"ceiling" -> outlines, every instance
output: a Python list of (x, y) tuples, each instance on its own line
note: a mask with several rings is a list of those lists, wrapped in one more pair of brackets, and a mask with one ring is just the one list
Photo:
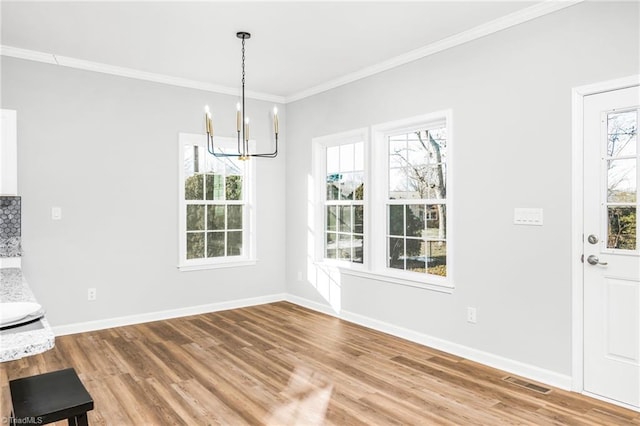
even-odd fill
[(3, 47), (20, 48), (135, 70), (237, 89), (240, 84), (241, 41), (236, 37), (236, 31), (248, 31), (253, 35), (246, 43), (246, 84), (248, 90), (290, 99), (305, 93), (338, 84), (351, 76), (352, 80), (369, 70), (373, 73), (380, 64), (388, 64), (399, 58), (411, 58), (411, 53), (487, 26), (501, 22), (540, 6), (542, 1), (509, 1), (315, 2), (304, 1), (292, 2), (162, 2), (110, 2), (35, 2), (1, 0), (1, 43)]

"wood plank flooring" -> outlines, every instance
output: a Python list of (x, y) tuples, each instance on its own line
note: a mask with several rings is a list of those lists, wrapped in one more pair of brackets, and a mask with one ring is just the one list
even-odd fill
[(503, 380), (507, 373), (284, 302), (60, 337), (53, 351), (0, 365), (0, 423), (10, 414), (9, 380), (74, 366), (95, 402), (95, 409), (89, 413), (90, 425), (178, 425), (241, 424), (302, 425), (497, 425), (508, 424), (543, 425), (640, 425), (640, 413), (625, 409), (559, 389), (543, 394)]

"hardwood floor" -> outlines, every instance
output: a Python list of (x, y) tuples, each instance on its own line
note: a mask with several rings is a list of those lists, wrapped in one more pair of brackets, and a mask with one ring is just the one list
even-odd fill
[(503, 380), (507, 373), (284, 302), (60, 337), (53, 350), (28, 358), (0, 364), (0, 422), (10, 414), (8, 380), (74, 366), (95, 402), (95, 409), (89, 413), (90, 425), (248, 424), (299, 425), (397, 425), (401, 424), (492, 425), (507, 424), (554, 425), (640, 425), (640, 414), (573, 393), (555, 389), (546, 394)]

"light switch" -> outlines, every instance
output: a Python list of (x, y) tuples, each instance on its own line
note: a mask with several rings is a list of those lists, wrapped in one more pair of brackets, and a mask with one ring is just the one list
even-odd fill
[(51, 210), (51, 219), (54, 220), (61, 220), (62, 218), (62, 212), (60, 207), (52, 207)]
[(543, 226), (543, 208), (514, 208), (514, 224), (521, 225), (528, 225)]

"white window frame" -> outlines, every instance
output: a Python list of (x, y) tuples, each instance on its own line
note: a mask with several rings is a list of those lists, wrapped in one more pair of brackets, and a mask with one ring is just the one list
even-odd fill
[[(313, 229), (318, 230), (314, 243), (314, 261), (319, 264), (347, 269), (364, 270), (369, 261), (368, 240), (368, 211), (367, 203), (369, 187), (369, 132), (367, 128), (361, 128), (355, 130), (319, 137), (312, 139), (313, 151), (313, 173), (315, 184), (314, 189), (316, 210), (313, 220)], [(344, 260), (325, 258), (325, 220), (327, 148), (343, 145), (359, 143), (363, 141), (364, 151), (364, 193), (363, 197), (364, 215), (364, 222), (363, 233), (364, 237), (363, 252), (363, 264)]]
[[(453, 199), (453, 150), (452, 111), (449, 109), (385, 123), (372, 126), (372, 156), (371, 169), (381, 171), (372, 174), (370, 192), (371, 198), (370, 209), (370, 220), (372, 229), (384, 231), (374, 233), (370, 236), (372, 253), (372, 273), (394, 283), (429, 289), (444, 292), (450, 292), (454, 289), (453, 280), (454, 272), (453, 263), (453, 231), (452, 227)], [(445, 203), (447, 218), (446, 228), (447, 256), (447, 277), (442, 277), (435, 275), (394, 269), (387, 266), (387, 211), (389, 189), (388, 137), (395, 135), (442, 126), (447, 126), (447, 161), (446, 174), (447, 190)]]
[[(178, 256), (178, 270), (186, 271), (255, 265), (256, 261), (255, 202), (255, 160), (251, 159), (242, 162), (244, 166), (242, 191), (246, 208), (243, 211), (243, 254), (239, 256), (230, 256), (195, 259), (186, 259), (186, 210), (185, 191), (184, 154), (186, 146), (199, 146), (204, 148), (205, 155), (212, 155), (207, 152), (206, 136), (201, 134), (179, 133), (178, 144)], [(230, 153), (237, 152), (237, 138), (215, 137), (216, 147)], [(255, 141), (250, 141), (251, 146)]]
[[(344, 274), (367, 278), (389, 283), (426, 289), (444, 293), (452, 293), (454, 289), (454, 254), (453, 210), (454, 191), (453, 166), (453, 129), (452, 110), (448, 109), (431, 113), (375, 125), (368, 128), (364, 128), (313, 138), (313, 185), (310, 189), (315, 193), (313, 214), (309, 219), (309, 227), (316, 230), (312, 246), (314, 263), (319, 266), (337, 267)], [(447, 218), (446, 232), (447, 252), (447, 277), (442, 277), (431, 274), (404, 271), (387, 267), (387, 222), (388, 186), (388, 136), (441, 126), (444, 124), (447, 129), (447, 164), (446, 171), (447, 193), (445, 202)], [(363, 264), (324, 258), (326, 154), (327, 147), (358, 142), (364, 140), (364, 237)]]

